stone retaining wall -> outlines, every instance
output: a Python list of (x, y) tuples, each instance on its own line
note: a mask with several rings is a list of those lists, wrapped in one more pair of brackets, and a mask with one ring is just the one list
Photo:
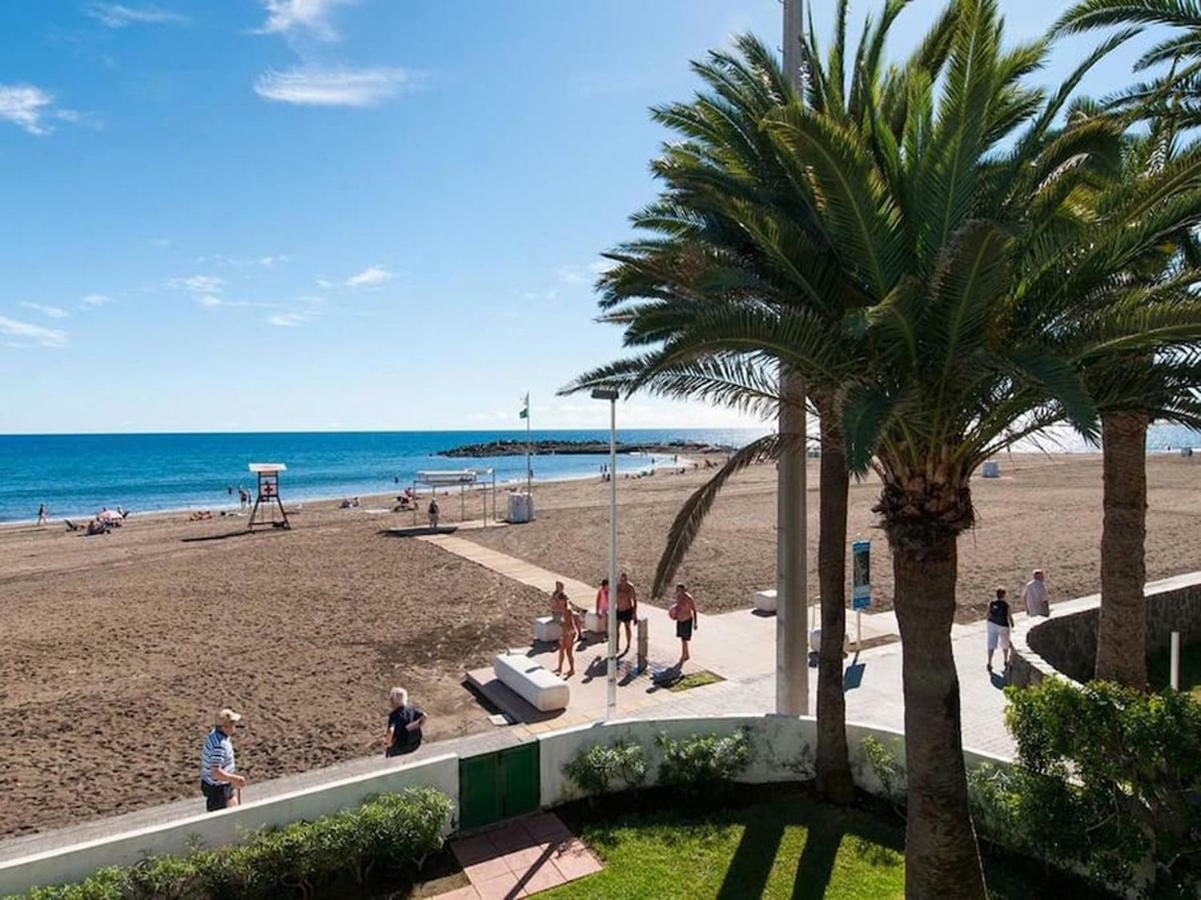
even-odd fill
[[(1034, 685), (1046, 677), (1061, 676), (1077, 682), (1088, 681), (1093, 675), (1100, 604), (1099, 594), (1051, 607), (1051, 618), (1028, 618), (1013, 629), (1011, 683), (1020, 686)], [(1153, 656), (1167, 652), (1171, 631), (1180, 631), (1183, 645), (1201, 641), (1201, 571), (1147, 584), (1145, 592), (1147, 601), (1147, 654)]]

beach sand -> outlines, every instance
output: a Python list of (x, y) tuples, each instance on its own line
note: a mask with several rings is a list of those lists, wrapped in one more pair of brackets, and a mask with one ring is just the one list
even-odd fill
[[(546, 606), (541, 595), (423, 542), (377, 535), (380, 526), (412, 524), (412, 514), (372, 513), (383, 501), (366, 497), (360, 510), (306, 502), (291, 530), (193, 542), (238, 531), (244, 519), (190, 522), (180, 514), (138, 517), (110, 535), (87, 538), (67, 533), (61, 525), (0, 527), (0, 712), (9, 732), (0, 763), (0, 836), (20, 834), (197, 794), (199, 745), (214, 709), (227, 704), (244, 711), (246, 728), (237, 737), (239, 768), (255, 781), (381, 751), (388, 687), (402, 684), (431, 716), (427, 740), (494, 727), (462, 682), (465, 669), (485, 665), (494, 651), (528, 642), (529, 620)], [(1099, 456), (1027, 456), (1001, 460), (1003, 478), (972, 482), (979, 524), (960, 541), (960, 620), (978, 618), (996, 584), (1017, 592), (1033, 567), (1044, 566), (1053, 600), (1097, 591), (1101, 471)], [(679, 577), (693, 590), (701, 613), (746, 608), (753, 590), (774, 586), (775, 467), (765, 464), (737, 477), (719, 499)], [(608, 484), (594, 479), (536, 486), (537, 522), (460, 535), (592, 584), (603, 577), (607, 560)], [(1201, 569), (1201, 460), (1154, 455), (1149, 465), (1148, 578)], [(647, 591), (673, 515), (690, 492), (712, 473), (701, 471), (618, 481), (621, 566)], [(891, 575), (886, 543), (870, 511), (879, 487), (874, 478), (852, 487), (849, 535), (871, 538), (877, 608), (890, 607)], [(817, 465), (810, 464), (810, 539), (817, 542)], [(461, 511), (454, 495), (440, 499), (444, 521), (456, 521)], [(479, 497), (467, 502), (467, 518), (479, 518)]]

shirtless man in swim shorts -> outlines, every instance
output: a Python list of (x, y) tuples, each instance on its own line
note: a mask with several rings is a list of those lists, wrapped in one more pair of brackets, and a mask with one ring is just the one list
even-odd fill
[(617, 598), (617, 610), (616, 615), (618, 623), (624, 626), (626, 645), (625, 650), (619, 652), (624, 653), (629, 651), (632, 638), (632, 623), (637, 619), (637, 595), (635, 587), (630, 582), (627, 575), (624, 571), (619, 577), (616, 594)]

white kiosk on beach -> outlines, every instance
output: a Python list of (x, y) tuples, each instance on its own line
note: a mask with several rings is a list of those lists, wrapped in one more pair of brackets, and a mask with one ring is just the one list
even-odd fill
[[(290, 529), (290, 525), (279, 494), (279, 474), (288, 468), (282, 463), (251, 463), (248, 467), (249, 471), (257, 477), (257, 488), (255, 500), (247, 527), (250, 532), (257, 526)], [(267, 515), (261, 520), (257, 519), (260, 508), (265, 502), (267, 506), (265, 511)], [(280, 520), (275, 519), (275, 510), (271, 507), (272, 502), (278, 508)]]

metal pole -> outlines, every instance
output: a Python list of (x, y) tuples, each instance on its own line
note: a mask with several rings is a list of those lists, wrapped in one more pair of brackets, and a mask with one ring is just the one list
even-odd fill
[(1173, 690), (1179, 690), (1180, 650), (1180, 632), (1172, 631), (1170, 637), (1170, 685)]
[(616, 716), (617, 661), (617, 605), (616, 601), (617, 581), (617, 518), (616, 495), (616, 432), (615, 419), (616, 399), (611, 399), (610, 434), (610, 461), (609, 468), (610, 490), (609, 569), (609, 588), (608, 633), (609, 641), (607, 718)]
[[(776, 712), (783, 715), (808, 715), (809, 706), (806, 475), (806, 437), (805, 383), (795, 372), (781, 365), (779, 380), (782, 404), (779, 415), (779, 433), (799, 438), (798, 445), (782, 453), (778, 466), (777, 595)], [(795, 88), (801, 89), (801, 38), (803, 33), (801, 0), (783, 0), (783, 53), (785, 72)]]
[(527, 393), (526, 410), (527, 436), (527, 495), (532, 496), (532, 478), (531, 457), (532, 445), (531, 436), (530, 409)]

